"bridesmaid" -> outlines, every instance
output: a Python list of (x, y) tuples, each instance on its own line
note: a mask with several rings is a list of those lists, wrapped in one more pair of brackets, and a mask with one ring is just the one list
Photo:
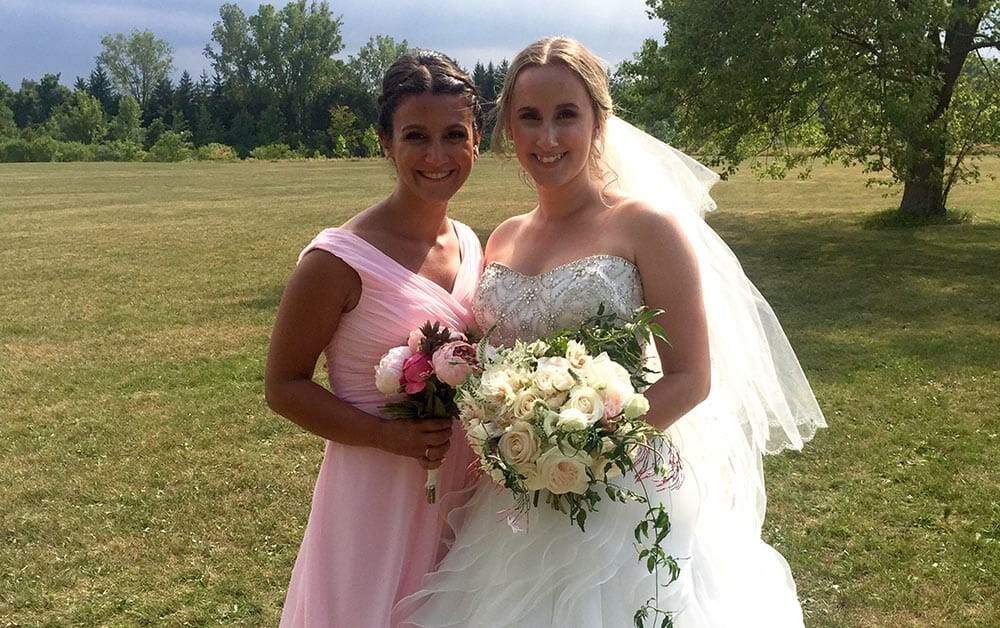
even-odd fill
[[(338, 227), (324, 230), (304, 249), (287, 285), (278, 310), (266, 363), (265, 388), (267, 403), (277, 413), (327, 440), (307, 528), (292, 574), (280, 626), (389, 626), (392, 604), (415, 590), (443, 554), (448, 506), (471, 481), (466, 472), (472, 456), (454, 419), (387, 420), (377, 413), (386, 398), (374, 388), (374, 367), (389, 348), (405, 343), (409, 332), (431, 319), (458, 331), (474, 327), (470, 304), (481, 267), (482, 250), (472, 229), (447, 217), (448, 202), (466, 181), (478, 152), (482, 123), (480, 101), (472, 80), (451, 60), (438, 52), (420, 51), (401, 56), (385, 73), (379, 104), (379, 136), (385, 154), (396, 170), (396, 185), (391, 194)], [(439, 468), (437, 504), (425, 503), (425, 470)], [(330, 391), (312, 381), (314, 369), (321, 352), (327, 360)]]

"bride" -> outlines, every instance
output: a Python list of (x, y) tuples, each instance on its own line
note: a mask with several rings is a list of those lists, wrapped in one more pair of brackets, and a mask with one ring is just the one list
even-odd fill
[(715, 206), (707, 191), (717, 177), (697, 163), (614, 117), (603, 62), (574, 40), (557, 36), (536, 42), (517, 55), (510, 66), (498, 104), (494, 149), (502, 152), (505, 138), (537, 190), (538, 207), (499, 226), (486, 244), (486, 265), (473, 306), (479, 325), (502, 343), (533, 339), (579, 324), (603, 303), (626, 316), (639, 305), (665, 310), (658, 320), (671, 342), (656, 344), (663, 375), (645, 391), (652, 407), (646, 420), (665, 431), (684, 459), (684, 480), (679, 489), (654, 494), (667, 507), (672, 525), (664, 550), (679, 560), (680, 578), (663, 588), (638, 560), (631, 533), (645, 506), (603, 502), (582, 533), (562, 514), (546, 507), (532, 509), (526, 530), (511, 530), (501, 514), (512, 505), (510, 495), (484, 479), (471, 501), (449, 517), (458, 535), (438, 570), (424, 578), (422, 590), (397, 603), (393, 622), (408, 626), (621, 627), (633, 625), (633, 613), (659, 590), (658, 607), (668, 610), (674, 626), (802, 626), (802, 615), (789, 569), (783, 557), (759, 538), (765, 509), (761, 454), (799, 447), (826, 423), (772, 310), (747, 279), (732, 253), (700, 217)]

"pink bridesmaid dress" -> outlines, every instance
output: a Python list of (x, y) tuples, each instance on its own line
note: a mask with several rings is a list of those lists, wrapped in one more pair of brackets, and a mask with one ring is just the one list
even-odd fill
[[(475, 479), (468, 467), (474, 458), (456, 421), (451, 447), (438, 476), (437, 503), (427, 505), (424, 492), (425, 472), (415, 459), (395, 455), (372, 448), (350, 446), (328, 441), (315, 488), (309, 520), (291, 578), (280, 627), (389, 627), (393, 603), (418, 590), (422, 577), (434, 568), (446, 551), (452, 534), (445, 521), (448, 512), (466, 496)], [(338, 329), (325, 350), (331, 390), (340, 398), (374, 415), (387, 398), (375, 389), (374, 367), (389, 348), (405, 344), (410, 331), (431, 320), (461, 331), (476, 328), (470, 307), (483, 261), (479, 239), (468, 226), (452, 221), (460, 242), (461, 266), (451, 291), (406, 269), (356, 234), (335, 227), (322, 231), (302, 252), (321, 248), (349, 264), (361, 278), (363, 289), (359, 304), (342, 318)]]

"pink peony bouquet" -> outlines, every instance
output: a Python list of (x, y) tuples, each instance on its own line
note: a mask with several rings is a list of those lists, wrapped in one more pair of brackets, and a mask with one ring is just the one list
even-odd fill
[[(418, 329), (411, 331), (406, 344), (390, 349), (381, 359), (375, 370), (375, 383), (377, 390), (394, 399), (380, 407), (387, 415), (397, 418), (438, 418), (459, 416), (455, 400), (456, 390), (477, 367), (477, 350), (463, 334), (452, 331), (436, 322), (428, 322)], [(427, 472), (426, 494), (429, 503), (435, 502), (437, 469)]]

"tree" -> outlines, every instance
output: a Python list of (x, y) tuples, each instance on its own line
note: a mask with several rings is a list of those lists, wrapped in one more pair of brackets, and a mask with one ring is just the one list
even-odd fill
[[(714, 151), (728, 167), (764, 151), (780, 152), (777, 171), (815, 156), (862, 164), (868, 172), (887, 172), (904, 187), (899, 213), (908, 217), (939, 217), (945, 213), (949, 180), (974, 177), (959, 147), (973, 140), (974, 126), (953, 125), (949, 110), (957, 94), (962, 99), (969, 84), (960, 81), (966, 60), (985, 48), (1000, 47), (1000, 0), (873, 0), (863, 3), (834, 0), (779, 0), (734, 4), (723, 0), (646, 0), (652, 14), (666, 25), (666, 44), (647, 40), (633, 62), (623, 64), (622, 71), (634, 78), (643, 121), (668, 120), (691, 149)], [(994, 103), (1000, 96), (1000, 87), (995, 80), (987, 88)], [(792, 147), (809, 149), (804, 153), (793, 151)]]
[(87, 84), (87, 91), (99, 101), (106, 114), (113, 115), (117, 112), (117, 108), (118, 94), (116, 94), (110, 79), (102, 66), (99, 63), (90, 74)]
[(185, 70), (182, 74), (174, 91), (173, 96), (173, 109), (186, 120), (190, 121), (194, 119), (197, 111), (197, 102), (196, 87), (190, 74)]
[(286, 118), (289, 129), (303, 136), (307, 134), (306, 122), (315, 100), (331, 83), (336, 66), (332, 56), (344, 48), (340, 32), (341, 20), (333, 17), (326, 2), (307, 4), (305, 0), (288, 3), (280, 12), (268, 4), (259, 5), (258, 14), (248, 18), (237, 4), (224, 4), (220, 9), (220, 20), (214, 24), (212, 38), (219, 47), (206, 46), (205, 52), (230, 94), (240, 106), (256, 113), (262, 112), (275, 101)]
[(14, 95), (11, 107), (18, 127), (23, 128), (33, 125), (41, 125), (48, 121), (54, 112), (71, 98), (72, 92), (67, 88), (59, 83), (60, 74), (45, 74), (39, 82), (26, 79), (22, 81), (21, 89)]
[(118, 112), (111, 120), (108, 130), (108, 138), (113, 141), (122, 141), (142, 145), (145, 139), (145, 132), (142, 126), (140, 106), (133, 96), (126, 94), (119, 100)]
[(18, 131), (12, 110), (3, 99), (0, 99), (0, 141), (5, 139), (17, 137)]
[(343, 146), (343, 151), (348, 153), (361, 141), (362, 133), (356, 127), (357, 117), (349, 107), (341, 105), (330, 108), (330, 124), (327, 132), (333, 143), (335, 156), (345, 157), (349, 154), (340, 154), (339, 151), (341, 142)]
[(168, 77), (173, 68), (173, 50), (167, 42), (156, 38), (152, 32), (133, 30), (130, 36), (119, 33), (104, 36), (101, 40), (104, 49), (97, 57), (97, 63), (109, 72), (112, 83), (120, 92), (131, 94), (144, 110), (156, 84)]
[(174, 104), (174, 88), (171, 81), (168, 77), (164, 77), (156, 83), (149, 95), (146, 104), (142, 106), (143, 112), (143, 120), (147, 125), (154, 119), (160, 118), (168, 127), (172, 124), (175, 109)]
[(74, 93), (71, 99), (58, 110), (53, 117), (54, 122), (63, 140), (88, 144), (100, 143), (108, 129), (100, 102), (86, 91), (82, 90)]
[(348, 65), (355, 71), (362, 86), (372, 97), (376, 97), (381, 91), (382, 80), (385, 72), (391, 64), (406, 52), (409, 46), (407, 40), (396, 42), (391, 36), (383, 35), (377, 35), (370, 38), (366, 44), (362, 46), (357, 55), (349, 56)]
[(361, 142), (364, 152), (364, 157), (381, 157), (383, 153), (377, 131), (374, 125), (370, 125), (365, 130), (362, 137)]

